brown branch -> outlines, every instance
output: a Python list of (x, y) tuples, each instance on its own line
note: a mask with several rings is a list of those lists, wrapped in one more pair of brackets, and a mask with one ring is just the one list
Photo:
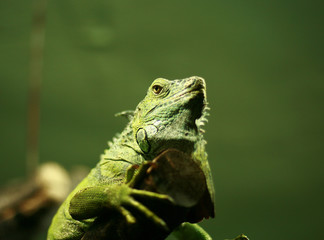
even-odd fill
[(29, 87), (28, 102), (28, 109), (27, 132), (27, 148), (26, 165), (27, 173), (30, 177), (35, 173), (39, 160), (39, 146), (38, 142), (39, 130), (40, 108), (40, 95), (42, 78), (43, 60), (44, 53), (45, 30), (46, 10), (47, 0), (34, 0), (34, 4), (32, 20), (31, 42), (30, 63)]

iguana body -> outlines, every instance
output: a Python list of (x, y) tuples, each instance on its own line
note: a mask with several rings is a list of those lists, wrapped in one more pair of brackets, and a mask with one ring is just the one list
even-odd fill
[[(214, 191), (203, 138), (203, 132), (201, 128), (206, 120), (206, 100), (205, 83), (203, 79), (198, 77), (191, 77), (186, 79), (169, 81), (161, 78), (155, 80), (150, 87), (144, 100), (139, 104), (134, 112), (124, 112), (120, 115), (126, 115), (130, 120), (123, 132), (116, 137), (109, 144), (109, 149), (105, 151), (96, 167), (92, 169), (88, 176), (74, 189), (59, 209), (53, 220), (48, 233), (48, 239), (81, 239), (88, 230), (93, 225), (96, 218), (105, 208), (114, 209), (122, 215), (130, 225), (137, 222), (127, 206), (139, 209), (150, 220), (163, 228), (168, 228), (166, 223), (142, 204), (134, 200), (133, 196), (141, 196), (146, 198), (172, 200), (167, 195), (129, 188), (127, 184), (129, 170), (134, 166), (140, 166), (144, 163), (152, 160), (165, 150), (171, 148), (176, 149), (189, 155), (199, 164), (205, 175), (209, 195), (213, 204)], [(210, 239), (208, 235), (196, 225), (191, 225), (194, 232), (202, 232), (202, 239)], [(210, 211), (202, 216), (207, 218), (214, 215), (212, 206)], [(177, 235), (181, 237), (181, 226), (179, 226)]]

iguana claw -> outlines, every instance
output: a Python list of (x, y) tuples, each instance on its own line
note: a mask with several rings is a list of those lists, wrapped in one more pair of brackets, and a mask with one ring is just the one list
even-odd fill
[(129, 210), (125, 209), (129, 206), (133, 207), (139, 211), (143, 214), (149, 219), (157, 225), (163, 228), (164, 230), (169, 231), (169, 229), (167, 225), (163, 219), (158, 216), (148, 208), (140, 202), (139, 201), (134, 199), (133, 197), (151, 198), (160, 199), (158, 200), (173, 202), (173, 201), (169, 196), (146, 191), (145, 190), (141, 190), (129, 188), (125, 184), (122, 191), (126, 191), (125, 192), (120, 194), (124, 194), (124, 195), (121, 200), (120, 207), (119, 206), (120, 211), (126, 219), (127, 222), (131, 224), (136, 222), (136, 220)]
[[(167, 225), (164, 220), (159, 217), (145, 206), (139, 202), (133, 199), (129, 199), (129, 201), (130, 202), (126, 203), (137, 209), (142, 213), (149, 219), (157, 225), (162, 227), (164, 230), (169, 231), (169, 229)], [(130, 223), (133, 223), (133, 220), (136, 219), (132, 216), (127, 215), (127, 216), (124, 215), (128, 221), (129, 223), (129, 217), (131, 221)], [(136, 220), (135, 221), (136, 223)]]

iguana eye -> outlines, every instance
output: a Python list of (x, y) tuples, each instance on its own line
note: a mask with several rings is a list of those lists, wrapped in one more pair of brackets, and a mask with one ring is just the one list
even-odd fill
[(158, 85), (153, 85), (152, 88), (153, 93), (157, 95), (160, 94), (163, 88), (162, 86)]

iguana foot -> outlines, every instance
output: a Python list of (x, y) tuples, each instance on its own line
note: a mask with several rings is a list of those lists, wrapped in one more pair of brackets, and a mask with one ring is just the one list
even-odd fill
[(127, 185), (122, 185), (119, 190), (120, 192), (120, 198), (119, 207), (117, 207), (121, 214), (125, 217), (126, 221), (130, 224), (136, 223), (136, 220), (132, 213), (126, 208), (130, 206), (140, 211), (143, 214), (150, 220), (167, 231), (169, 230), (167, 225), (163, 219), (158, 216), (143, 204), (139, 201), (135, 199), (137, 197), (142, 198), (153, 199), (157, 199), (163, 201), (174, 202), (169, 196), (148, 191), (129, 188)]

